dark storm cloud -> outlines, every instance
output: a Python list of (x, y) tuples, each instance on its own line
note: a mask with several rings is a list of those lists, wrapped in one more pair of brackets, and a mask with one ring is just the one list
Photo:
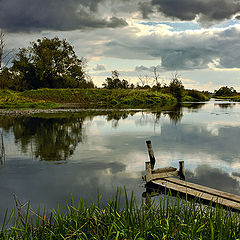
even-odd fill
[[(108, 47), (111, 46), (113, 52), (114, 49), (119, 49), (118, 53), (125, 54), (129, 58), (131, 52), (134, 52), (136, 57), (140, 53), (145, 53), (146, 56), (150, 56), (155, 58), (161, 60), (161, 67), (167, 70), (181, 70), (185, 69), (189, 70), (196, 69), (205, 69), (210, 67), (208, 66), (219, 68), (239, 68), (240, 64), (239, 60), (240, 56), (240, 52), (235, 50), (240, 48), (240, 44), (239, 40), (240, 36), (240, 29), (237, 25), (226, 29), (212, 29), (201, 31), (172, 32), (168, 31), (165, 32), (159, 31), (155, 33), (137, 38), (129, 36), (129, 37), (120, 38), (116, 41), (112, 40)], [(147, 72), (148, 68), (144, 66), (140, 66), (135, 70), (143, 70)], [(124, 49), (129, 50), (125, 53), (124, 53)], [(110, 45), (113, 43), (114, 47)]]
[(211, 52), (210, 52), (206, 49), (200, 49), (197, 47), (188, 48), (186, 47), (187, 48), (173, 50), (169, 49), (166, 49), (162, 55), (162, 66), (166, 69), (172, 70), (177, 69), (188, 69), (203, 68), (207, 68), (207, 64), (212, 60)]
[(143, 19), (148, 19), (150, 14), (154, 13), (154, 11), (152, 5), (151, 6), (150, 2), (141, 2), (137, 5), (139, 5), (139, 9), (142, 14)]
[(135, 67), (135, 71), (147, 71), (152, 72), (151, 66), (150, 68), (149, 68), (142, 65), (141, 66), (137, 66)]
[(203, 1), (195, 0), (170, 0), (172, 1), (166, 0), (152, 0), (152, 5), (157, 6), (159, 11), (163, 13), (167, 16), (177, 18), (183, 20), (194, 20), (197, 15), (200, 17), (200, 21), (219, 21), (231, 18), (232, 16), (240, 11), (240, 6), (239, 1), (229, 0), (201, 0)]
[(112, 28), (126, 26), (127, 24), (124, 19), (110, 16), (108, 19), (102, 17), (97, 12), (99, 3), (103, 0), (67, 0), (69, 1), (61, 0), (56, 1), (54, 0), (0, 0), (1, 7), (0, 10), (0, 27), (8, 31), (16, 32), (25, 31), (36, 31), (45, 29), (56, 30), (71, 30), (89, 28), (101, 28), (108, 27)]

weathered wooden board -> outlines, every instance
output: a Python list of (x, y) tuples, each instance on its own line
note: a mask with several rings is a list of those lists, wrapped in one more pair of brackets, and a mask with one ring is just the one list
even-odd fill
[(178, 171), (174, 171), (172, 172), (158, 173), (151, 174), (151, 180), (165, 178), (174, 177), (172, 176), (177, 176), (179, 175)]
[[(155, 180), (151, 182), (156, 185), (156, 187), (166, 188), (180, 193), (186, 195), (199, 198), (208, 202), (212, 202), (217, 203), (226, 207), (229, 207), (236, 210), (240, 211), (240, 203), (229, 199), (224, 197), (225, 192), (221, 192), (221, 196), (214, 195), (210, 193), (209, 194), (206, 190), (204, 191), (198, 190), (196, 184), (195, 184), (194, 188), (189, 187), (190, 183), (189, 182), (185, 182), (185, 186), (182, 182), (182, 184), (175, 183), (167, 180), (171, 179), (169, 178), (165, 179)], [(209, 192), (212, 191), (209, 187)], [(199, 186), (199, 188), (204, 186)], [(213, 189), (211, 189), (213, 190), (217, 190)]]
[(167, 167), (163, 168), (159, 168), (154, 170), (152, 170), (152, 174), (159, 173), (173, 172), (177, 170), (177, 168), (171, 167)]
[(207, 193), (230, 200), (240, 203), (240, 196), (233, 194), (225, 192), (211, 188), (196, 184), (190, 182), (184, 181), (174, 178), (167, 178), (169, 179), (164, 179), (167, 181), (178, 184), (178, 185), (186, 187), (200, 191)]
[(178, 176), (179, 174), (179, 173), (176, 168), (170, 167), (164, 168), (153, 170), (152, 170), (150, 162), (146, 162), (146, 176), (143, 176), (143, 180), (146, 180), (144, 181), (149, 182), (156, 179), (165, 178), (169, 177)]

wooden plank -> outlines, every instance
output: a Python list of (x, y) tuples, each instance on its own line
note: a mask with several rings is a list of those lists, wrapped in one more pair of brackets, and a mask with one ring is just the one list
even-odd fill
[(167, 172), (163, 173), (165, 172), (161, 173), (155, 173), (151, 175), (151, 180), (165, 178), (176, 176), (180, 175), (179, 174), (179, 172), (177, 171), (173, 171), (175, 172)]
[(160, 168), (153, 170), (152, 169), (152, 174), (157, 173), (159, 173), (172, 172), (177, 170), (177, 168), (171, 167), (166, 167), (164, 168)]
[(234, 201), (233, 201), (219, 197), (213, 195), (208, 193), (199, 191), (195, 189), (192, 189), (185, 186), (180, 185), (164, 180), (157, 180), (151, 182), (162, 188), (172, 189), (171, 190), (182, 193), (182, 194), (189, 195), (193, 197), (197, 197), (209, 202), (211, 201), (230, 208), (240, 211), (240, 204)]
[(240, 196), (233, 194), (225, 192), (211, 188), (196, 184), (184, 181), (174, 178), (168, 178), (164, 180), (186, 187), (200, 191), (211, 194), (215, 196), (219, 196), (219, 197), (234, 201), (240, 203)]

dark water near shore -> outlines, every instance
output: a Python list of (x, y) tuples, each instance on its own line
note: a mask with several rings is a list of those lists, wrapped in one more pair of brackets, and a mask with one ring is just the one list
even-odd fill
[(178, 160), (185, 160), (187, 180), (236, 194), (240, 194), (240, 103), (235, 103), (211, 101), (205, 104), (189, 104), (185, 106), (159, 111), (81, 111), (77, 113), (41, 113), (30, 116), (22, 116), (0, 115), (0, 128), (3, 133), (6, 155), (6, 161), (0, 168), (0, 224), (7, 207), (12, 209), (14, 205), (13, 193), (23, 203), (29, 200), (33, 208), (37, 208), (40, 203), (48, 209), (62, 207), (71, 192), (75, 200), (82, 196), (89, 197), (94, 201), (101, 195), (103, 202), (114, 196), (117, 188), (125, 186), (128, 191), (134, 190), (136, 196), (141, 202), (141, 195), (144, 190), (144, 184), (141, 179), (144, 169), (144, 163), (148, 158), (145, 141), (151, 139), (157, 160), (156, 167), (162, 167), (169, 166), (178, 167)]

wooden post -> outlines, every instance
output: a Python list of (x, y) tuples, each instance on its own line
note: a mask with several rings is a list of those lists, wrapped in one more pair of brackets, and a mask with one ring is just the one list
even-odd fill
[(151, 174), (152, 176), (152, 171), (150, 162), (145, 162), (146, 168), (146, 183), (150, 182), (152, 178), (152, 177)]
[(147, 146), (150, 160), (151, 165), (151, 169), (154, 169), (154, 167), (156, 160), (155, 159), (153, 150), (152, 145), (150, 140), (149, 140), (147, 141), (146, 142)]
[(181, 180), (185, 180), (185, 172), (184, 165), (184, 161), (179, 161), (179, 175)]
[(146, 190), (146, 196), (145, 200), (146, 210), (149, 210), (151, 206), (151, 193), (147, 191), (147, 187)]
[(151, 206), (151, 193), (149, 187), (148, 189), (148, 185), (152, 178), (152, 172), (151, 163), (149, 162), (145, 162), (146, 169), (146, 173), (145, 177), (146, 185), (145, 184), (146, 188), (146, 192), (145, 199), (146, 210), (148, 210)]

